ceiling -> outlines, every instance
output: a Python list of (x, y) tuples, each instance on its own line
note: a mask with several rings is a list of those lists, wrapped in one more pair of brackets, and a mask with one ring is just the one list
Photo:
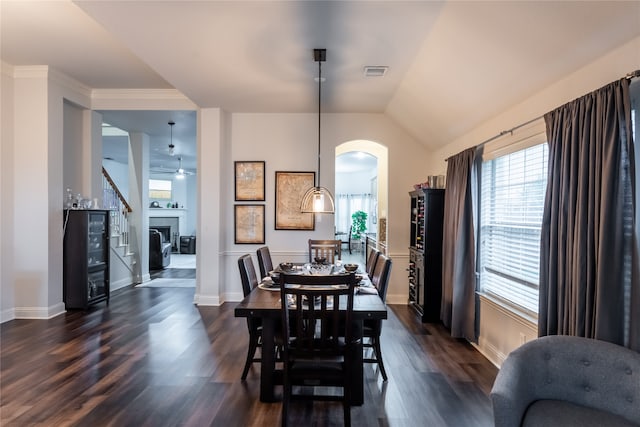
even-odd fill
[[(48, 65), (90, 87), (98, 89), (177, 89), (200, 107), (218, 107), (231, 112), (317, 112), (317, 66), (311, 53), (314, 48), (327, 48), (327, 61), (323, 66), (323, 112), (384, 113), (430, 150), (438, 148), (640, 34), (640, 1), (195, 1), (0, 1), (0, 59), (11, 65)], [(182, 112), (104, 112), (105, 121), (128, 131), (142, 131), (159, 137), (153, 139), (156, 151), (167, 150), (169, 135), (168, 120), (175, 120), (174, 140), (183, 141), (185, 160), (195, 159), (195, 115)], [(385, 77), (363, 77), (363, 66), (389, 66)]]

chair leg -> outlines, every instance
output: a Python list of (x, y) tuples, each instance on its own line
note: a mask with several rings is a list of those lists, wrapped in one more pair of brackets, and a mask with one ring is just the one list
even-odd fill
[(379, 337), (376, 337), (372, 339), (373, 349), (374, 347), (375, 356), (381, 372), (384, 381), (387, 381), (387, 376), (386, 371), (384, 367), (381, 351), (381, 349)]
[(351, 423), (350, 410), (350, 403), (345, 401), (343, 404), (344, 412), (344, 423), (345, 427), (350, 427)]
[(250, 334), (249, 345), (247, 356), (243, 372), (241, 378), (243, 381), (246, 380), (247, 375), (253, 361), (258, 344), (259, 335), (254, 334)]
[(343, 396), (344, 400), (343, 401), (344, 423), (345, 427), (351, 427), (351, 387), (349, 384), (345, 384), (343, 390), (344, 395)]
[(287, 384), (286, 379), (283, 388), (283, 398), (282, 402), (281, 423), (281, 427), (288, 427), (288, 414), (289, 404), (291, 396), (291, 386)]

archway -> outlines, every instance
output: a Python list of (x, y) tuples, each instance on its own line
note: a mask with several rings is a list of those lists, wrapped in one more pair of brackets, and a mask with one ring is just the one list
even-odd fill
[[(369, 249), (373, 246), (386, 254), (387, 242), (388, 181), (388, 149), (384, 145), (368, 140), (352, 140), (339, 145), (335, 148), (336, 166), (335, 178), (336, 198), (336, 205), (341, 204), (342, 198), (347, 196), (339, 193), (341, 188), (350, 188), (344, 186), (344, 180), (359, 180), (360, 193), (371, 193), (371, 202), (360, 205), (365, 207), (368, 215), (367, 230), (361, 241), (359, 251), (355, 257), (357, 261), (363, 262)], [(348, 158), (350, 162), (358, 162), (360, 157), (366, 164), (373, 165), (371, 171), (362, 170), (351, 175), (343, 173), (339, 167), (340, 159)], [(349, 228), (342, 230), (345, 226), (344, 212), (340, 213), (340, 207), (336, 206), (336, 232), (348, 233)], [(350, 182), (351, 188), (353, 188), (353, 182)], [(349, 217), (353, 212), (348, 212)], [(349, 242), (350, 248), (353, 243)], [(358, 207), (358, 202), (354, 205)]]

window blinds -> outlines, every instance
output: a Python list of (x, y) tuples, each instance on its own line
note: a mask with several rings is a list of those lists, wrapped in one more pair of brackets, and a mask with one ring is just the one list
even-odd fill
[[(481, 290), (529, 312), (538, 313), (538, 301), (540, 235), (547, 176), (548, 144), (539, 142), (545, 136), (538, 133), (534, 136), (521, 140), (511, 147), (517, 150), (504, 155), (505, 148), (501, 147), (499, 155), (491, 155), (483, 162), (481, 177), (481, 193), (479, 267)], [(538, 144), (532, 146), (532, 141)]]

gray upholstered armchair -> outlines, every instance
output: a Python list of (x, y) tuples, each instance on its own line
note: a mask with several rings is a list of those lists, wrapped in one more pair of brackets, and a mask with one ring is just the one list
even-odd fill
[(640, 353), (607, 342), (569, 336), (548, 336), (528, 342), (512, 352), (504, 362), (496, 379), (491, 394), (496, 427), (535, 426), (640, 426)]

